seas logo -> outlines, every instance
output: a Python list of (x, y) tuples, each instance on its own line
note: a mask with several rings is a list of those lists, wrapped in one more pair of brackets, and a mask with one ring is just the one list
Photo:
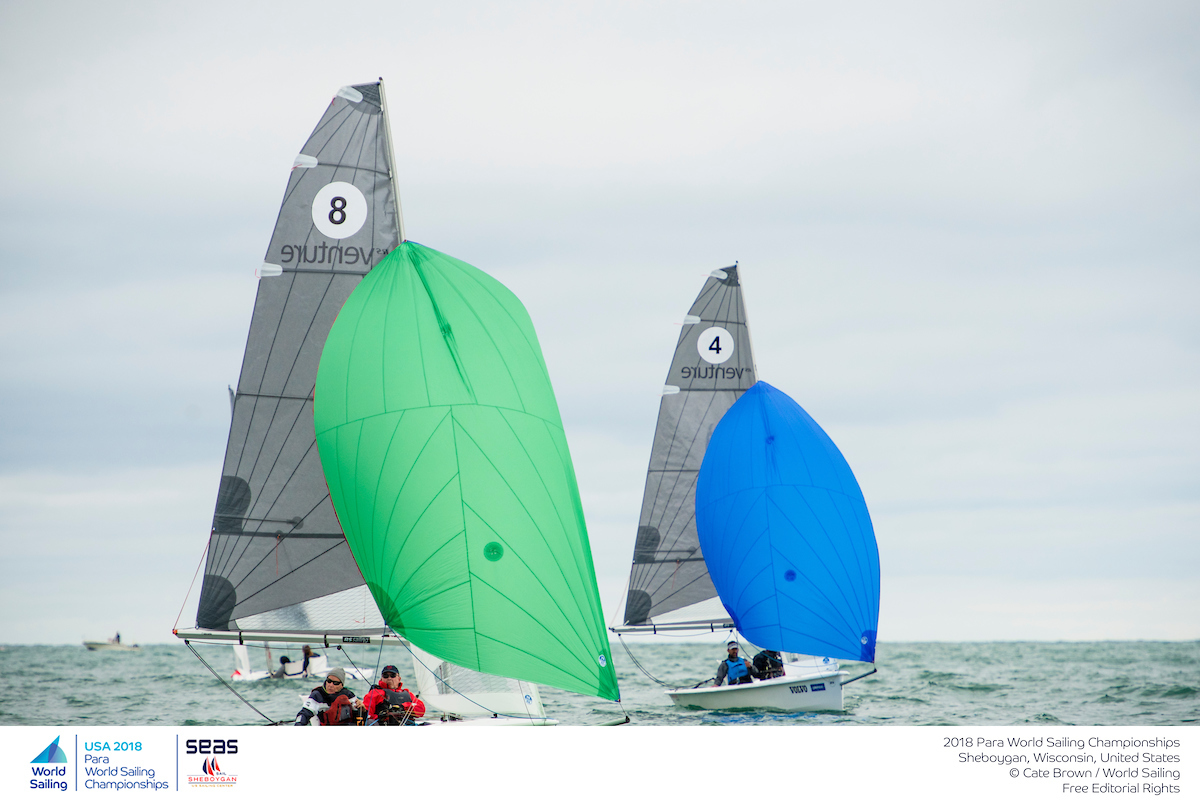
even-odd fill
[[(59, 737), (56, 737), (44, 750), (31, 760), (32, 777), (30, 783), (30, 789), (57, 789), (64, 792), (68, 789), (68, 784), (65, 778), (66, 772), (67, 755), (59, 745)], [(58, 764), (58, 767), (47, 767), (52, 764)]]
[[(215, 755), (203, 759), (198, 773), (187, 775), (187, 784), (191, 787), (226, 787), (237, 786), (238, 775), (222, 770)], [(188, 740), (186, 744), (188, 754), (221, 754), (225, 755), (238, 753), (237, 740)]]

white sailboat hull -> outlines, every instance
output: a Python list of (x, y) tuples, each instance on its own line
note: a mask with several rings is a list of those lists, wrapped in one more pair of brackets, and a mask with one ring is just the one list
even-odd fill
[(679, 689), (667, 691), (673, 702), (680, 707), (713, 710), (727, 710), (750, 709), (787, 712), (843, 711), (842, 679), (849, 674), (845, 671), (830, 671), (819, 673), (811, 673), (800, 676), (792, 675), (745, 684), (691, 689)]
[(555, 726), (559, 725), (559, 720), (545, 717), (535, 718), (507, 717), (483, 717), (445, 720), (428, 716), (420, 721), (420, 725), (440, 725), (462, 727), (504, 727)]
[(87, 650), (94, 651), (108, 650), (121, 651), (128, 651), (139, 650), (136, 644), (130, 645), (118, 643), (91, 641), (85, 641), (84, 644)]

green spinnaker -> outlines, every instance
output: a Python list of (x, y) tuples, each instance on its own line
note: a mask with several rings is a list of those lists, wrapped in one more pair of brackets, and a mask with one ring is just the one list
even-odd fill
[(356, 561), (388, 626), (426, 651), (466, 668), (616, 700), (618, 691), (577, 484), (558, 408), (532, 322), (520, 301), (500, 283), (472, 265), (412, 242), (403, 242), (378, 264), (351, 294), (334, 323), (321, 356), (316, 382), (314, 412), (317, 446), (335, 508)]

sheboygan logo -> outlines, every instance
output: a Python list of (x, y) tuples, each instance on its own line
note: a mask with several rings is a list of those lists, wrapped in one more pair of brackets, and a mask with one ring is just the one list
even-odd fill
[[(30, 789), (57, 789), (64, 792), (68, 789), (68, 784), (65, 778), (66, 772), (67, 755), (59, 745), (59, 737), (56, 737), (44, 750), (31, 760), (32, 777), (30, 781)], [(58, 767), (47, 767), (52, 764), (58, 764)]]
[(187, 784), (191, 787), (228, 787), (235, 786), (238, 779), (237, 775), (223, 771), (215, 758), (203, 760), (198, 774), (190, 774), (187, 778)]

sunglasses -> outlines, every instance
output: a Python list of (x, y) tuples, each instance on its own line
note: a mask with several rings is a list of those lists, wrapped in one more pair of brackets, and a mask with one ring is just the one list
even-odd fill
[(382, 678), (389, 678), (398, 677), (398, 674), (393, 672), (384, 672), (381, 674)]
[(340, 686), (344, 683), (334, 678), (327, 678), (324, 683), (332, 684), (336, 686)]

